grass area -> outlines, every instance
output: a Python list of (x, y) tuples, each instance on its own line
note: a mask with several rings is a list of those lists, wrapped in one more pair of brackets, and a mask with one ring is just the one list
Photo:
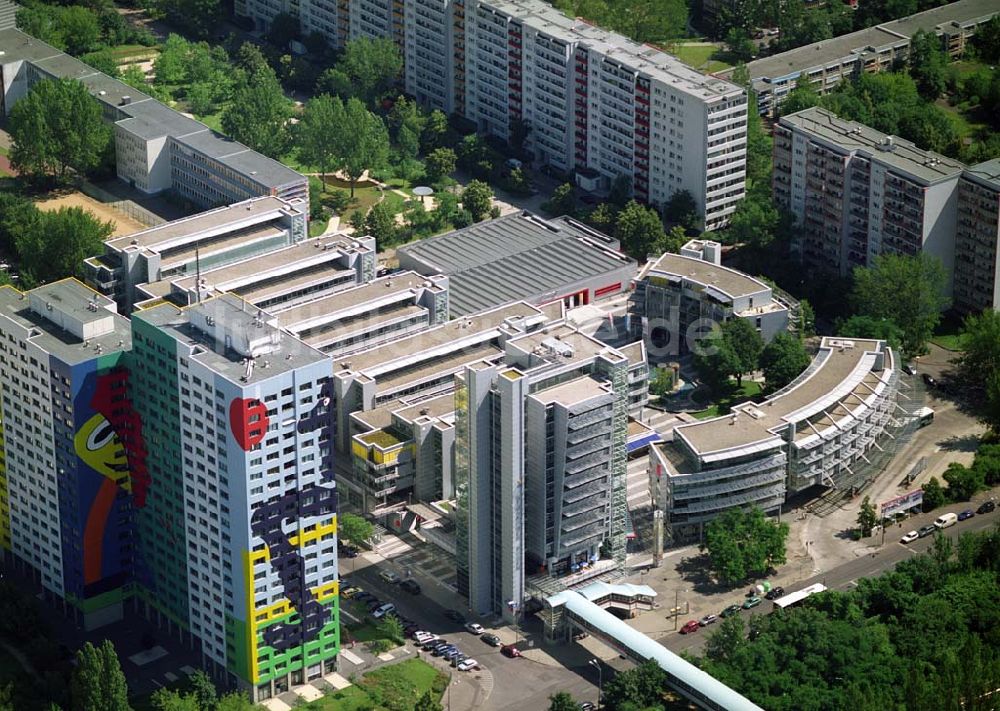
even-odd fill
[(403, 711), (412, 709), (417, 699), (430, 690), (440, 696), (446, 687), (449, 677), (424, 661), (417, 659), (410, 659), (400, 663), (382, 667), (366, 674), (357, 684), (296, 708), (314, 711), (359, 711), (364, 708), (376, 711)]
[[(378, 203), (383, 193), (375, 186), (356, 188), (354, 199), (343, 214), (348, 215), (360, 210), (365, 215), (374, 204)], [(403, 211), (406, 199), (399, 195), (390, 191), (386, 191), (384, 199), (386, 205), (393, 215)]]
[(963, 348), (961, 331), (962, 327), (962, 319), (955, 317), (946, 317), (937, 327), (933, 336), (931, 342), (944, 349), (951, 351), (962, 351)]
[(143, 45), (134, 44), (130, 45), (123, 45), (109, 49), (112, 56), (120, 63), (128, 60), (152, 58), (158, 56), (160, 51), (156, 46), (148, 47)]
[(708, 419), (728, 413), (733, 406), (754, 398), (762, 393), (762, 385), (758, 381), (744, 380), (741, 387), (737, 387), (735, 381), (729, 381), (730, 388), (728, 392), (717, 398), (712, 405), (703, 410), (691, 413), (696, 419)]
[(308, 231), (310, 237), (316, 237), (324, 233), (327, 228), (329, 223), (329, 219), (319, 219), (315, 220), (311, 220), (309, 224)]
[(9, 149), (5, 147), (1, 146), (0, 147), (0, 155), (4, 156), (8, 156), (9, 154)]
[(668, 46), (668, 51), (678, 57), (681, 61), (690, 66), (705, 72), (718, 72), (733, 66), (720, 58), (721, 44), (677, 44)]

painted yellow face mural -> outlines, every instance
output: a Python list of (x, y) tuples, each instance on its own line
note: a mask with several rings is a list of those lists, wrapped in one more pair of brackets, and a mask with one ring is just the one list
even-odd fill
[(110, 479), (127, 491), (131, 491), (131, 482), (128, 471), (128, 463), (125, 449), (114, 428), (103, 414), (96, 413), (78, 430), (74, 438), (74, 447), (78, 456), (95, 471)]

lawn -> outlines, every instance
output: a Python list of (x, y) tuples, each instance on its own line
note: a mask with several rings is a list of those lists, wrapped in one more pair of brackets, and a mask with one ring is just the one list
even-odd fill
[(754, 398), (760, 394), (762, 390), (761, 383), (745, 379), (741, 387), (737, 387), (735, 381), (730, 380), (730, 391), (719, 398), (710, 406), (703, 410), (691, 413), (696, 419), (708, 419), (728, 413), (731, 407)]
[(296, 707), (313, 711), (359, 711), (364, 708), (376, 711), (402, 711), (412, 709), (415, 701), (429, 690), (441, 695), (448, 684), (448, 676), (420, 659), (410, 659), (403, 662), (382, 667), (366, 674), (354, 686), (328, 695), (313, 702)]
[(699, 44), (676, 44), (668, 47), (668, 51), (678, 57), (682, 62), (703, 72), (718, 72), (733, 66), (722, 60), (719, 56), (721, 45), (697, 43)]
[(154, 58), (159, 55), (160, 51), (157, 47), (149, 47), (142, 45), (132, 44), (134, 45), (123, 45), (109, 49), (112, 56), (117, 60), (119, 64), (128, 61), (139, 61)]
[(944, 349), (957, 352), (963, 350), (961, 329), (962, 327), (962, 321), (956, 317), (945, 318), (938, 326), (930, 342)]

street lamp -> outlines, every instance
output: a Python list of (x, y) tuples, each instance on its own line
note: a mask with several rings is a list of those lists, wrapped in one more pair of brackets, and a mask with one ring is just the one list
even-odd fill
[(597, 704), (598, 711), (600, 710), (602, 701), (602, 667), (600, 662), (597, 658), (592, 658), (587, 663), (597, 669), (599, 677), (599, 694)]
[(515, 600), (509, 600), (507, 603), (508, 607), (512, 612), (514, 617), (515, 637), (515, 646), (519, 641), (519, 628), (518, 623), (519, 603)]

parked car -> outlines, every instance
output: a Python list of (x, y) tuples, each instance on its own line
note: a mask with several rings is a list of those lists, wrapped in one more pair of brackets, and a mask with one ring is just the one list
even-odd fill
[(485, 630), (479, 623), (470, 622), (465, 624), (465, 629), (469, 632), (478, 636), (484, 634)]
[(375, 599), (374, 595), (367, 592), (363, 591), (355, 594), (353, 599), (358, 602), (363, 603), (367, 603), (367, 602)]
[(480, 639), (489, 645), (495, 647), (501, 646), (501, 640), (497, 635), (489, 633), (481, 635)]
[(725, 608), (719, 615), (724, 618), (740, 612), (741, 606), (737, 604), (733, 604)]
[(459, 671), (468, 671), (479, 668), (478, 662), (474, 659), (467, 658), (461, 662), (456, 666)]
[(432, 647), (431, 652), (433, 656), (440, 656), (450, 649), (455, 648), (450, 643), (446, 642), (442, 642)]
[(352, 559), (357, 558), (359, 554), (359, 550), (355, 547), (351, 546), (346, 546), (340, 550), (341, 555), (347, 558)]
[(464, 660), (468, 658), (466, 654), (460, 653), (450, 659), (451, 666), (456, 667)]
[(447, 643), (435, 636), (420, 646), (425, 650), (423, 651), (429, 651), (433, 650), (436, 646)]
[(690, 620), (681, 627), (680, 632), (682, 634), (688, 634), (697, 631), (700, 627), (698, 620)]
[(410, 624), (405, 624), (403, 628), (404, 636), (410, 636), (414, 632), (418, 630), (418, 626), (414, 623), (408, 623)]
[(901, 537), (900, 542), (906, 544), (914, 541), (919, 538), (919, 533), (915, 530), (911, 530), (905, 534)]
[(464, 624), (465, 620), (464, 616), (456, 610), (449, 609), (444, 612), (445, 617), (452, 621), (460, 624)]
[(586, 701), (578, 703), (578, 708), (582, 711), (595, 711), (597, 708), (593, 702)]
[(707, 626), (714, 623), (718, 620), (718, 616), (713, 614), (708, 614), (703, 617), (698, 621), (700, 626)]
[(366, 601), (366, 606), (369, 612), (372, 612), (377, 609), (381, 607), (385, 604), (380, 600), (376, 598)]
[(765, 598), (769, 600), (773, 600), (777, 599), (781, 597), (785, 594), (784, 588), (779, 586), (775, 586), (770, 590), (766, 593)]
[(394, 604), (390, 603), (387, 603), (372, 611), (372, 616), (376, 619), (380, 619), (390, 613), (395, 612), (396, 608)]
[(903, 371), (910, 376), (914, 376), (917, 372), (915, 366), (909, 363), (903, 364)]
[(403, 590), (413, 595), (419, 595), (421, 592), (421, 588), (419, 584), (415, 581), (411, 579), (407, 579), (399, 583), (399, 587)]
[(971, 509), (966, 509), (959, 513), (957, 518), (960, 522), (966, 520), (975, 516), (975, 512)]
[(446, 661), (451, 661), (458, 656), (462, 654), (460, 649), (456, 648), (446, 651), (442, 656), (442, 658), (448, 660)]
[(922, 375), (923, 382), (929, 387), (934, 387), (937, 385), (937, 381), (933, 377), (926, 373)]
[(754, 596), (749, 598), (743, 603), (742, 607), (745, 609), (750, 609), (759, 605), (763, 602), (763, 599), (758, 596)]
[(358, 593), (362, 592), (361, 588), (353, 586), (349, 586), (341, 590), (341, 597), (349, 599), (353, 597)]
[(991, 500), (986, 500), (988, 501), (983, 502), (977, 510), (977, 514), (983, 514), (993, 512), (995, 509), (995, 502)]
[(514, 645), (506, 645), (501, 647), (501, 654), (508, 657), (513, 658), (521, 657), (522, 655), (521, 651)]
[(921, 527), (918, 531), (918, 537), (922, 538), (928, 536), (932, 535), (938, 530), (936, 526), (932, 524)]
[(953, 512), (949, 512), (941, 515), (934, 522), (934, 526), (941, 530), (956, 524), (958, 520), (957, 514)]
[(401, 580), (398, 575), (390, 571), (381, 571), (378, 576), (385, 582), (389, 584), (398, 584)]

